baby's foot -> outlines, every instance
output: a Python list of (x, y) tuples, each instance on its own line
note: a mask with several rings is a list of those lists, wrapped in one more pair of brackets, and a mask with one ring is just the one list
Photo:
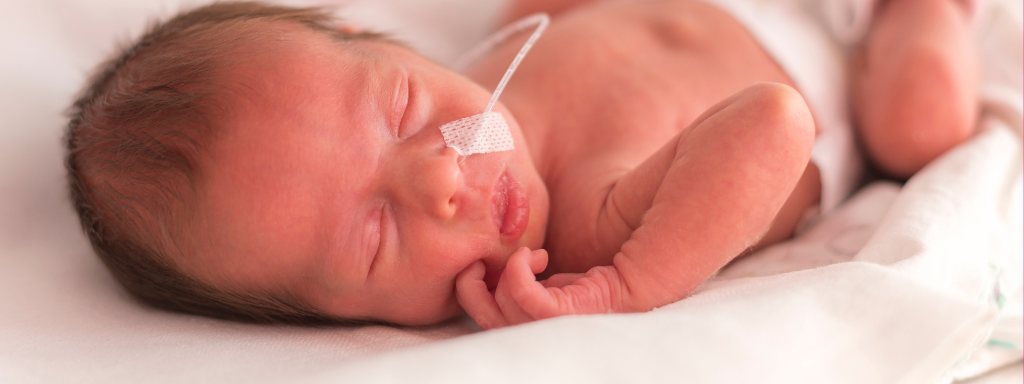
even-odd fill
[(973, 132), (977, 110), (976, 90), (977, 78), (976, 58), (969, 28), (974, 2), (967, 0), (889, 0), (880, 2), (874, 23), (862, 51), (853, 61), (853, 98), (862, 136), (870, 156), (881, 169), (896, 177), (908, 177), (949, 149), (966, 140)]

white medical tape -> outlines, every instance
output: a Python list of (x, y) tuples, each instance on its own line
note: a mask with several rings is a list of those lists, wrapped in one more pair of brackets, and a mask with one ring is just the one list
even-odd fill
[(465, 156), (472, 154), (486, 153), (513, 150), (514, 145), (510, 130), (503, 116), (497, 112), (486, 112), (445, 124), (441, 128), (442, 134), (448, 147), (455, 149), (460, 155)]
[(527, 53), (546, 28), (551, 19), (544, 13), (538, 13), (521, 19), (498, 31), (465, 55), (458, 61), (454, 68), (461, 71), (516, 33), (535, 25), (536, 29), (520, 50), (510, 65), (496, 88), (483, 113), (471, 116), (444, 124), (440, 128), (447, 147), (453, 148), (460, 156), (511, 150), (515, 148), (509, 127), (501, 113), (491, 111), (507, 83)]

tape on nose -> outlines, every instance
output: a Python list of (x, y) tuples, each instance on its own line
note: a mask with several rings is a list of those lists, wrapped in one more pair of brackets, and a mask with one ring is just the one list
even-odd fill
[(448, 123), (440, 127), (445, 142), (448, 147), (452, 148), (462, 156), (494, 152), (513, 150), (514, 144), (509, 127), (501, 114), (497, 112), (485, 112)]

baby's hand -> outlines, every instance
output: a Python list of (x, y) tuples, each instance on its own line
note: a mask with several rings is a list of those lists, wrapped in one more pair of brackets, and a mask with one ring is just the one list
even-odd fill
[(532, 251), (524, 247), (515, 252), (510, 258), (493, 294), (488, 290), (483, 278), (486, 271), (482, 261), (478, 261), (460, 273), (456, 280), (457, 297), (464, 310), (485, 330), (563, 315), (605, 313), (622, 311), (623, 281), (615, 267), (609, 266), (596, 267), (584, 274), (557, 274), (542, 282), (536, 281), (534, 274), (542, 272), (546, 268), (548, 260), (547, 252), (543, 250)]

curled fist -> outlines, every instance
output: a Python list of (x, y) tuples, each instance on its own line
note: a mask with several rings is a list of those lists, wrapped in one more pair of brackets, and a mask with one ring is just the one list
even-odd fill
[(594, 267), (585, 274), (557, 274), (539, 283), (534, 275), (546, 269), (549, 254), (543, 250), (531, 250), (525, 247), (519, 249), (510, 257), (494, 291), (490, 291), (483, 279), (487, 270), (481, 260), (464, 269), (456, 278), (457, 298), (464, 310), (484, 329), (490, 329), (558, 316), (572, 314), (587, 314), (621, 312), (624, 289), (623, 280), (615, 267), (611, 266)]

